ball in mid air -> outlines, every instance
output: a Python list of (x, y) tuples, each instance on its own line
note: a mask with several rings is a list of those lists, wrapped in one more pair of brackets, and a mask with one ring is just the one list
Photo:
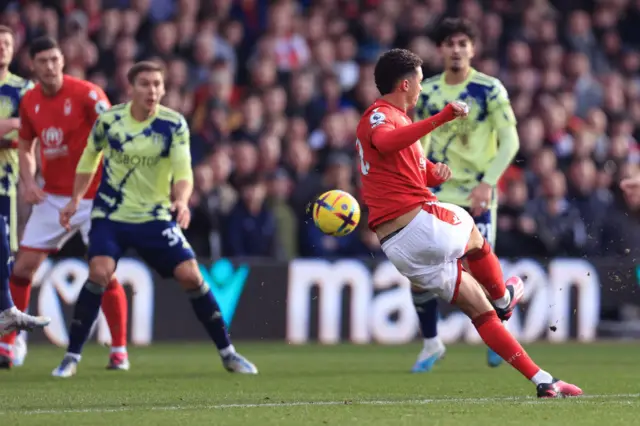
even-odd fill
[(359, 222), (361, 213), (359, 204), (351, 194), (340, 190), (330, 190), (321, 195), (314, 203), (312, 212), (315, 225), (325, 234), (335, 236), (345, 236), (352, 232), (357, 226)]

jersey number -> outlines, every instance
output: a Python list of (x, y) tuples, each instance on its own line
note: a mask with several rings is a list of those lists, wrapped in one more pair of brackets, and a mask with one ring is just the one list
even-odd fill
[(184, 241), (184, 237), (182, 232), (178, 226), (173, 226), (175, 227), (167, 228), (162, 231), (162, 235), (168, 239), (168, 243), (170, 247), (172, 247)]
[(362, 144), (357, 138), (356, 143), (360, 159), (360, 166), (362, 175), (366, 176), (369, 172), (370, 167), (370, 163), (366, 161), (365, 162)]
[(476, 223), (476, 225), (479, 231), (483, 237), (489, 241), (491, 241), (492, 231), (492, 224), (490, 223)]

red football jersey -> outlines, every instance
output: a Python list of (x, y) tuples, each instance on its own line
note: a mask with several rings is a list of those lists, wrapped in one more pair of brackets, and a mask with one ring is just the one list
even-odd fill
[(421, 145), (418, 140), (410, 146), (399, 151), (386, 154), (380, 153), (372, 143), (372, 136), (377, 129), (402, 127), (412, 123), (411, 119), (401, 110), (388, 102), (379, 99), (366, 110), (358, 125), (356, 146), (360, 159), (363, 200), (369, 209), (369, 226), (372, 230), (382, 223), (392, 220), (410, 211), (425, 202), (437, 200), (427, 187), (427, 160)]
[[(53, 97), (44, 94), (39, 83), (25, 94), (20, 104), (20, 123), (19, 138), (30, 141), (38, 137), (40, 144), (41, 172), (44, 179), (44, 191), (53, 195), (72, 196), (76, 167), (87, 143), (87, 139), (98, 116), (111, 106), (106, 95), (102, 89), (92, 83), (65, 75), (61, 89)], [(99, 168), (84, 198), (93, 199), (101, 178), (101, 170)]]

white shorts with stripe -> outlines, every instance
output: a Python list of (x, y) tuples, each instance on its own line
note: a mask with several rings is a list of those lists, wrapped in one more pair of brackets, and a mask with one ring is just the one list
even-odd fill
[(462, 208), (452, 204), (435, 202), (425, 204), (422, 211), (405, 227), (391, 238), (383, 243), (382, 248), (388, 258), (401, 274), (407, 277), (411, 282), (412, 286), (425, 290), (451, 303), (455, 302), (457, 296), (461, 275), (462, 267), (460, 259), (465, 253), (474, 222), (470, 215)]

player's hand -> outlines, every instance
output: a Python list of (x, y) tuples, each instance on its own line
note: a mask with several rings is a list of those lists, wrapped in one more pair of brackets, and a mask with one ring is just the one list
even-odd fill
[(70, 231), (70, 221), (77, 211), (78, 203), (72, 200), (59, 212), (59, 221), (62, 227), (69, 231)]
[(24, 192), (25, 200), (30, 204), (38, 204), (42, 202), (46, 197), (45, 192), (34, 182), (27, 185)]
[(432, 170), (433, 176), (435, 177), (442, 182), (445, 182), (451, 178), (452, 174), (451, 169), (446, 164), (438, 162), (439, 163), (434, 164), (434, 166)]
[(461, 117), (463, 118), (468, 116), (469, 112), (469, 106), (465, 103), (461, 101), (455, 101), (450, 103), (451, 106), (456, 117)]
[(632, 195), (635, 194), (640, 193), (640, 176), (636, 176), (629, 178), (623, 179), (620, 184), (621, 189), (628, 195)]
[(472, 191), (468, 198), (471, 202), (471, 215), (474, 217), (480, 216), (481, 214), (489, 209), (489, 205), (492, 197), (493, 187), (487, 183), (481, 181)]
[(171, 206), (171, 211), (176, 214), (176, 221), (179, 226), (183, 229), (187, 229), (190, 223), (191, 215), (190, 210), (186, 202), (181, 201), (174, 201)]

